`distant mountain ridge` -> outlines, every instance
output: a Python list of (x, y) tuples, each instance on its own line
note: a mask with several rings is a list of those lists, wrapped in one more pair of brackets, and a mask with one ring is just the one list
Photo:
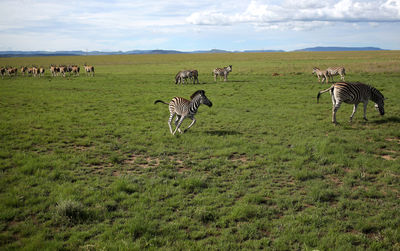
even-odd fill
[[(234, 51), (222, 50), (218, 49), (206, 50), (199, 50), (187, 52), (175, 50), (168, 50), (156, 49), (154, 50), (141, 50), (119, 51), (106, 52), (104, 51), (52, 51), (0, 51), (0, 57), (16, 57), (51, 56), (74, 56), (97, 55), (121, 55), (144, 54), (179, 54), (202, 53), (241, 53), (264, 52), (286, 52), (283, 50), (254, 50)], [(325, 51), (370, 51), (385, 50), (377, 47), (312, 47), (296, 50), (294, 51), (306, 51), (310, 52)]]
[(370, 51), (385, 50), (377, 47), (312, 47), (310, 48), (306, 48), (294, 51), (306, 51), (311, 52), (316, 51), (314, 52), (321, 51), (319, 52), (326, 51)]

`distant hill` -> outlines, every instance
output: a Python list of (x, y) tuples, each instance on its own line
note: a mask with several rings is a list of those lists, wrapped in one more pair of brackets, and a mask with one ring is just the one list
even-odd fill
[[(0, 51), (0, 57), (22, 57), (45, 56), (74, 56), (97, 55), (119, 55), (142, 54), (162, 54), (203, 53), (240, 53), (244, 52), (248, 53), (255, 52), (286, 52), (283, 50), (255, 50), (233, 51), (222, 50), (218, 49), (206, 50), (199, 50), (187, 52), (180, 51), (174, 50), (167, 50), (157, 49), (155, 50), (141, 50), (119, 51), (106, 52), (102, 51), (87, 51), (89, 52), (81, 51), (17, 51)], [(307, 51), (311, 52), (324, 51), (369, 51), (384, 50), (376, 47), (313, 47), (297, 50), (294, 51)]]
[(375, 47), (310, 47), (312, 48), (308, 48), (297, 50), (295, 51), (305, 51), (312, 52), (333, 51), (372, 51), (383, 50), (383, 49)]

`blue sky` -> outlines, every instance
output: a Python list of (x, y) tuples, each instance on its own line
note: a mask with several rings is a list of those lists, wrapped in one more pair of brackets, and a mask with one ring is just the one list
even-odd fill
[(66, 50), (80, 50), (125, 51), (137, 49), (169, 49), (185, 51), (217, 49), (234, 50), (270, 49), (296, 50), (307, 47), (322, 46), (374, 46), (386, 49), (400, 49), (400, 0), (310, 0), (220, 1), (210, 0), (198, 1), (112, 0), (108, 1), (88, 0), (83, 1), (25, 0), (0, 0), (0, 50), (43, 50), (47, 51)]

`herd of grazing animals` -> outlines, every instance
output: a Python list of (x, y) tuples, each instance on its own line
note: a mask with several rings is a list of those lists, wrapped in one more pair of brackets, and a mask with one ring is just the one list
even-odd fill
[[(358, 82), (344, 82), (345, 72), (345, 67), (330, 67), (323, 71), (314, 66), (312, 73), (317, 75), (318, 81), (322, 83), (326, 81), (327, 85), (331, 81), (333, 82), (333, 76), (340, 75), (341, 82), (334, 83), (327, 89), (319, 92), (317, 96), (317, 104), (321, 94), (330, 91), (333, 105), (332, 110), (332, 121), (335, 125), (337, 124), (336, 115), (337, 112), (343, 102), (354, 105), (350, 118), (351, 123), (359, 103), (364, 103), (364, 114), (363, 118), (367, 121), (366, 112), (368, 101), (371, 100), (375, 103), (375, 108), (379, 111), (380, 115), (384, 115), (384, 102), (385, 98), (381, 92), (375, 88), (366, 84)], [(161, 100), (156, 100), (153, 104), (160, 103), (169, 105), (170, 116), (168, 122), (169, 127), (171, 134), (175, 135), (176, 131), (183, 133), (193, 126), (196, 121), (194, 117), (201, 103), (211, 107), (212, 105), (211, 101), (205, 96), (205, 90), (199, 90), (192, 94), (191, 101), (181, 97), (175, 97), (168, 103)], [(184, 70), (178, 72), (175, 77), (175, 84), (183, 84), (186, 79), (193, 79), (193, 85), (196, 78), (198, 84), (198, 74), (197, 70)], [(232, 65), (222, 68), (215, 68), (212, 73), (216, 82), (218, 76), (223, 77), (225, 82), (227, 81), (227, 76), (232, 70)], [(180, 128), (182, 121), (187, 117), (192, 119), (192, 123), (183, 132)], [(176, 114), (175, 125), (175, 130), (172, 129), (172, 120)], [(196, 75), (194, 78), (194, 71)]]
[[(319, 101), (320, 95), (328, 91), (331, 93), (332, 105), (332, 122), (337, 125), (336, 114), (342, 103), (354, 104), (353, 111), (349, 119), (351, 123), (359, 103), (364, 103), (364, 114), (363, 118), (367, 121), (366, 112), (368, 101), (371, 100), (375, 103), (375, 107), (381, 115), (384, 115), (384, 102), (385, 98), (381, 92), (372, 86), (358, 82), (345, 82), (345, 78), (346, 72), (344, 67), (330, 67), (324, 70), (314, 67), (311, 73), (316, 75), (321, 83), (326, 82), (327, 84), (334, 81), (333, 76), (340, 75), (341, 81), (332, 84), (328, 89), (320, 91), (317, 96), (317, 102)], [(211, 107), (212, 103), (205, 95), (205, 90), (199, 90), (192, 95), (190, 100), (179, 97), (173, 98), (169, 104), (157, 99), (155, 103), (163, 103), (169, 105), (170, 115), (168, 122), (171, 134), (175, 134), (177, 130), (182, 133), (188, 130), (196, 121), (194, 117), (200, 105), (204, 104)], [(79, 76), (80, 68), (78, 65), (59, 65), (61, 66), (51, 65), (50, 70), (51, 76), (61, 76), (65, 77), (67, 73), (75, 76)], [(175, 76), (175, 84), (183, 84), (193, 79), (193, 84), (199, 83), (198, 74), (198, 70), (183, 70), (178, 72)], [(31, 67), (21, 67), (20, 70), (21, 75), (44, 76), (45, 68), (33, 66)], [(232, 65), (222, 68), (216, 68), (211, 72), (217, 82), (217, 76), (223, 77), (225, 83), (228, 79), (228, 75), (232, 70)], [(12, 77), (17, 76), (18, 68), (14, 67), (0, 67), (0, 73), (3, 79), (5, 75)], [(187, 129), (182, 132), (180, 129), (181, 122), (187, 117), (193, 120)], [(87, 76), (94, 76), (94, 67), (85, 64), (84, 68)], [(176, 115), (175, 125), (177, 125), (174, 131), (171, 124), (172, 119)]]
[[(52, 77), (60, 76), (65, 77), (68, 72), (70, 75), (79, 76), (80, 70), (80, 66), (76, 65), (55, 65), (51, 64), (49, 68), (50, 73)], [(21, 76), (25, 76), (43, 77), (45, 74), (45, 67), (30, 66), (32, 67), (21, 66), (19, 70)], [(16, 77), (18, 74), (18, 68), (14, 67), (0, 67), (0, 72), (2, 79), (6, 76), (12, 77)], [(87, 76), (94, 76), (95, 71), (93, 66), (84, 64), (85, 71)]]

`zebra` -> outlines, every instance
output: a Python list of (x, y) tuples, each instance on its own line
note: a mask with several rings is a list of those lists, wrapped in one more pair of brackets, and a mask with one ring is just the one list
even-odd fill
[(342, 81), (346, 81), (345, 80), (344, 76), (346, 75), (345, 70), (345, 68), (343, 67), (329, 67), (328, 69), (327, 67), (328, 77), (329, 79), (330, 77), (333, 83), (333, 76), (338, 75), (340, 75)]
[(312, 73), (312, 74), (316, 74), (318, 78), (318, 81), (322, 83), (322, 82), (326, 81), (327, 84), (328, 82), (328, 72), (327, 70), (323, 71), (316, 67), (314, 67)]
[(344, 102), (350, 104), (354, 104), (353, 112), (350, 117), (350, 122), (352, 122), (352, 119), (357, 109), (358, 104), (361, 102), (364, 104), (364, 120), (368, 121), (366, 117), (366, 112), (368, 101), (371, 100), (375, 103), (375, 108), (379, 111), (380, 115), (384, 115), (384, 102), (385, 98), (381, 92), (375, 88), (366, 84), (358, 82), (353, 83), (345, 82), (339, 82), (334, 84), (326, 90), (319, 91), (317, 98), (317, 103), (318, 103), (320, 95), (326, 92), (330, 91), (333, 105), (332, 110), (332, 123), (337, 124), (336, 117), (336, 113), (340, 107), (341, 103)]
[(198, 75), (198, 71), (194, 69), (195, 70), (190, 70), (192, 77), (190, 78), (193, 78), (193, 83), (194, 85), (196, 80), (198, 85), (199, 84)]
[(232, 71), (232, 65), (229, 65), (229, 66), (222, 68), (218, 68), (214, 69), (212, 73), (214, 76), (214, 80), (216, 83), (216, 77), (219, 76), (224, 77), (224, 82), (228, 81), (227, 80), (228, 73)]
[(176, 74), (175, 79), (175, 84), (179, 84), (177, 83), (183, 84), (185, 83), (185, 79), (192, 78), (192, 72), (189, 70), (183, 70), (181, 71), (180, 71)]
[[(204, 90), (198, 90), (191, 95), (191, 100), (190, 101), (184, 98), (180, 97), (175, 97), (171, 100), (169, 104), (161, 100), (157, 100), (153, 103), (155, 104), (160, 102), (164, 104), (169, 105), (170, 116), (168, 122), (169, 127), (171, 134), (175, 135), (176, 131), (183, 133), (193, 126), (196, 121), (194, 117), (200, 105), (200, 104), (204, 104), (212, 108), (212, 103), (206, 96)], [(188, 128), (182, 132), (180, 128), (183, 121), (186, 117), (190, 118), (192, 121)], [(176, 127), (174, 131), (173, 131), (171, 123), (175, 115), (176, 115), (175, 123)]]

